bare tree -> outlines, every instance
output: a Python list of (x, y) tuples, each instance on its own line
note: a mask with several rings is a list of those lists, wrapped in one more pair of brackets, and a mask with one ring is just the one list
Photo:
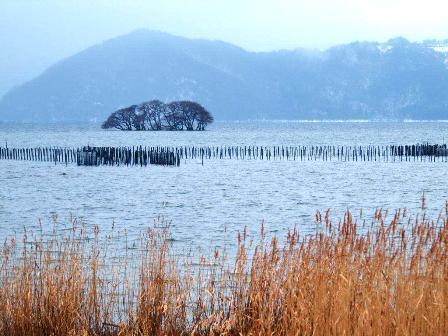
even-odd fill
[(184, 126), (186, 130), (194, 131), (192, 130), (205, 130), (205, 128), (209, 123), (213, 122), (213, 118), (209, 112), (200, 104), (192, 101), (175, 101), (168, 104), (169, 111), (171, 112), (171, 117), (176, 124), (176, 129), (183, 129)]
[(102, 129), (115, 128), (121, 130), (132, 130), (135, 126), (135, 122), (136, 117), (135, 113), (136, 105), (133, 105), (128, 107), (120, 109), (111, 114), (107, 120), (102, 124)]
[(210, 113), (201, 105), (195, 102), (189, 101), (176, 101), (166, 104), (158, 100), (152, 100), (150, 101), (141, 103), (140, 105), (133, 105), (113, 112), (106, 121), (102, 124), (102, 128), (106, 129), (111, 128), (116, 128), (120, 130), (182, 130), (184, 129), (192, 131), (194, 130), (203, 131), (207, 125), (213, 122), (213, 118)]
[(199, 104), (195, 102), (189, 101), (183, 101), (179, 102), (180, 106), (181, 106), (181, 110), (183, 122), (184, 125), (187, 130), (191, 131), (195, 129), (198, 123), (198, 116), (200, 112), (200, 110), (204, 108)]
[(170, 103), (166, 105), (168, 107), (167, 108), (164, 114), (164, 119), (166, 123), (166, 126), (168, 130), (183, 130), (184, 125), (183, 120), (182, 106), (181, 102), (176, 101)]
[(132, 124), (135, 130), (139, 131), (144, 130), (146, 130), (145, 119), (145, 114), (138, 110), (138, 108), (135, 104), (134, 106), (135, 106), (133, 115), (131, 113)]
[(136, 110), (143, 114), (144, 118), (144, 125), (145, 129), (158, 130), (162, 130), (162, 125), (163, 127), (162, 121), (164, 113), (166, 109), (166, 105), (159, 100), (153, 100), (141, 103)]
[(214, 119), (210, 112), (200, 105), (198, 104), (200, 107), (198, 110), (196, 118), (197, 118), (197, 123), (196, 130), (203, 131), (204, 131), (207, 125), (213, 123)]

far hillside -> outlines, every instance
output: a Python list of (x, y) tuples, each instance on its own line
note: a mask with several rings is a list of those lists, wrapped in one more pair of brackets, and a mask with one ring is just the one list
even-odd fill
[(236, 46), (219, 41), (193, 40), (153, 31), (139, 30), (94, 46), (54, 65), (37, 78), (8, 92), (0, 102), (0, 121), (62, 122), (67, 121), (90, 121), (103, 122), (111, 112), (145, 100), (159, 99), (163, 101), (190, 100), (199, 102), (212, 111), (216, 120), (281, 119), (448, 119), (448, 42), (428, 40), (422, 43), (413, 43), (401, 38), (392, 39), (386, 43), (358, 42), (333, 47), (325, 51), (311, 50), (297, 50), (261, 53), (249, 52)]

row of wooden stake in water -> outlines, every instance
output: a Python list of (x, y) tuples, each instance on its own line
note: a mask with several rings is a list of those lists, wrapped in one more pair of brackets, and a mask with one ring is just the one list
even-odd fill
[(0, 147), (0, 159), (7, 160), (23, 160), (42, 161), (66, 164), (75, 163), (80, 166), (119, 165), (134, 166), (146, 166), (152, 164), (156, 165), (179, 166), (181, 160), (198, 159), (203, 163), (206, 159), (269, 160), (283, 160), (306, 161), (313, 160), (334, 161), (432, 161), (448, 161), (448, 150), (446, 145), (417, 144), (416, 145), (356, 146), (334, 146), (330, 145), (320, 146), (213, 146), (149, 147), (136, 146), (130, 147), (95, 147), (87, 146), (79, 148), (57, 148), (53, 147), (21, 148)]
[(13, 160), (22, 160), (41, 161), (68, 164), (76, 163), (79, 166), (119, 165), (135, 165), (146, 166), (151, 164), (160, 165), (179, 166), (180, 162), (180, 156), (175, 153), (173, 149), (165, 147), (95, 147), (88, 146), (80, 148), (57, 148), (53, 147), (37, 148), (0, 148), (0, 159)]

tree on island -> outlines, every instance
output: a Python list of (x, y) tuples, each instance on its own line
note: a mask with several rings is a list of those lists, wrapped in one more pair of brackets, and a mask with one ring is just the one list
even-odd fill
[(208, 110), (198, 103), (190, 101), (176, 101), (166, 104), (158, 100), (152, 100), (150, 101), (120, 109), (112, 113), (102, 125), (103, 129), (115, 128), (121, 130), (175, 130), (204, 131), (207, 125), (213, 122), (213, 117)]
[(164, 114), (165, 114), (166, 106), (164, 103), (158, 100), (151, 100), (153, 101), (144, 102), (139, 105), (137, 109), (138, 113), (139, 113), (143, 116), (144, 126), (144, 130), (163, 130), (163, 124), (162, 122)]
[(137, 116), (135, 112), (137, 105), (132, 105), (132, 106), (120, 109), (111, 114), (107, 120), (102, 124), (102, 128), (106, 129), (109, 128), (115, 128), (121, 130), (131, 130), (135, 128), (135, 124)]

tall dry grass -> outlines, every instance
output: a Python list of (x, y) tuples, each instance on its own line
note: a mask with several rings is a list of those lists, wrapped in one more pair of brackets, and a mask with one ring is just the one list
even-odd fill
[(77, 226), (75, 221), (72, 229), (61, 236), (29, 238), (25, 232), (21, 242), (7, 240), (1, 249), (0, 288), (0, 335), (289, 335), (446, 335), (448, 328), (448, 204), (437, 220), (431, 220), (422, 215), (411, 216), (398, 209), (389, 220), (385, 211), (377, 210), (371, 225), (356, 221), (349, 211), (339, 222), (332, 222), (329, 213), (316, 215), (316, 235), (302, 237), (297, 229), (291, 230), (282, 245), (274, 238), (266, 244), (263, 231), (254, 249), (249, 249), (244, 231), (238, 238), (237, 252), (233, 258), (216, 251), (208, 258), (201, 257), (197, 263), (191, 258), (178, 257), (172, 253), (166, 230), (149, 229), (140, 243), (138, 258), (112, 258), (114, 243), (102, 238), (97, 227), (92, 234)]

